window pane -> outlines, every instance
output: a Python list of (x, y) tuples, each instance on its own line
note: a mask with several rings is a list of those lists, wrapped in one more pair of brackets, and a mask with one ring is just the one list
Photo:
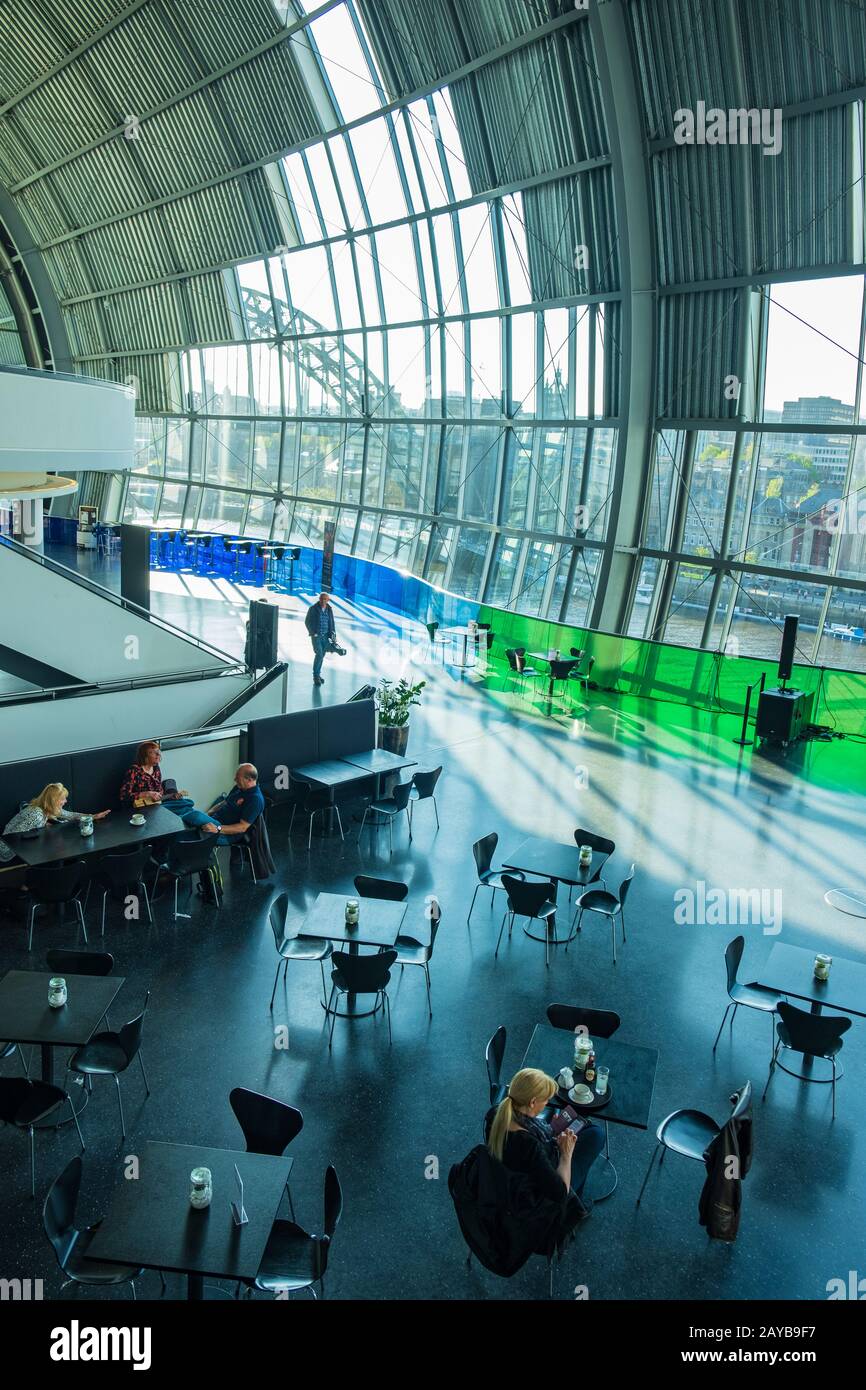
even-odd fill
[(856, 379), (863, 280), (859, 277), (836, 277), (829, 279), (771, 285), (769, 289), (770, 301), (765, 394), (765, 418), (817, 423), (842, 418), (832, 411), (844, 405), (852, 409)]

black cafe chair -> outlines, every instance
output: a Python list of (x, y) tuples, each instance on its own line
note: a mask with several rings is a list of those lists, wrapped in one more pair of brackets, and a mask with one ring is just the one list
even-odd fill
[[(671, 1112), (659, 1125), (656, 1134), (657, 1142), (635, 1205), (640, 1204), (656, 1158), (660, 1153), (659, 1168), (663, 1164), (666, 1153), (670, 1150), (690, 1159), (703, 1162), (706, 1150), (721, 1132), (723, 1126), (716, 1123), (712, 1117), (703, 1112), (687, 1109)], [(747, 1081), (735, 1102), (730, 1119), (736, 1121), (751, 1105), (751, 1082)]]
[(96, 1034), (85, 1044), (74, 1052), (67, 1063), (68, 1070), (90, 1078), (96, 1076), (112, 1076), (115, 1082), (121, 1121), (122, 1138), (126, 1138), (125, 1121), (119, 1079), (119, 1075), (126, 1070), (137, 1056), (139, 1061), (147, 1095), (151, 1094), (141, 1051), (141, 1043), (144, 1020), (150, 997), (148, 990), (142, 1012), (117, 1031), (108, 1031)]
[[(396, 818), (406, 812), (409, 829), (409, 839), (412, 839), (411, 820), (408, 809), (413, 783), (397, 783), (391, 796), (372, 800), (365, 809), (358, 837), (360, 842), (369, 812), (386, 817), (389, 830), (389, 842), (390, 852), (393, 853), (393, 824)], [(371, 828), (376, 824), (371, 821)]]
[[(110, 953), (102, 951), (84, 951), (60, 949), (51, 949), (46, 954), (46, 967), (55, 975), (81, 975), (99, 978), (104, 978), (112, 973), (114, 966), (114, 957)], [(111, 1027), (107, 1010), (103, 1017), (106, 1027)]]
[[(279, 1100), (241, 1087), (236, 1087), (230, 1092), (229, 1102), (243, 1133), (247, 1152), (266, 1155), (281, 1156), (301, 1131), (304, 1123), (302, 1111)], [(293, 1221), (295, 1217), (289, 1182), (287, 1181), (286, 1190)]]
[(300, 808), (303, 815), (308, 816), (308, 851), (311, 847), (313, 822), (316, 815), (332, 813), (336, 814), (341, 840), (345, 839), (339, 808), (329, 790), (315, 787), (306, 783), (292, 783), (298, 790), (293, 802), (289, 830), (289, 838), (292, 833), (296, 812)]
[(432, 800), (438, 830), (440, 827), (435, 792), (436, 785), (443, 771), (442, 765), (431, 771), (415, 773), (410, 788), (409, 815), (410, 829), (413, 823), (414, 808), (417, 803), (428, 799)]
[(282, 966), (285, 981), (289, 960), (319, 961), (322, 980), (323, 1004), (325, 1000), (326, 988), (323, 961), (332, 954), (331, 942), (323, 939), (288, 934), (286, 928), (289, 900), (289, 894), (283, 893), (276, 898), (269, 909), (269, 921), (273, 932), (278, 959), (270, 1006), (272, 1010), (281, 966)]
[[(76, 1156), (53, 1182), (43, 1205), (43, 1229), (55, 1252), (61, 1271), (66, 1277), (60, 1290), (73, 1283), (91, 1287), (107, 1288), (129, 1283), (134, 1300), (136, 1296), (134, 1281), (144, 1273), (143, 1268), (104, 1262), (88, 1257), (87, 1251), (102, 1222), (78, 1229), (74, 1223), (84, 1164), (80, 1156)], [(164, 1294), (167, 1285), (162, 1271), (158, 1270)]]
[[(491, 908), (495, 897), (495, 892), (504, 888), (501, 871), (492, 868), (493, 859), (498, 845), (498, 833), (492, 832), (474, 843), (473, 850), (477, 873), (477, 882), (467, 918), (467, 925), (470, 921), (479, 886), (492, 889)], [(512, 870), (512, 877), (523, 878), (523, 873), (517, 870)]]
[(715, 1054), (724, 1025), (732, 1008), (731, 1023), (732, 1028), (737, 1009), (741, 1006), (769, 1014), (771, 1025), (771, 1061), (774, 1055), (775, 1017), (777, 1006), (785, 999), (784, 995), (757, 983), (741, 984), (737, 978), (738, 969), (744, 952), (745, 938), (741, 935), (729, 942), (725, 952), (727, 979), (727, 991), (729, 1000), (712, 1049)]
[(409, 887), (405, 883), (363, 875), (357, 875), (354, 880), (354, 886), (359, 897), (402, 902), (408, 897)]
[(37, 909), (42, 906), (57, 904), (74, 904), (85, 943), (88, 939), (81, 898), (86, 882), (87, 868), (82, 860), (55, 866), (43, 866), (27, 868), (27, 886), (32, 902), (29, 916), (28, 951), (32, 949), (33, 930)]
[(564, 691), (567, 684), (577, 663), (569, 658), (550, 661), (550, 673), (551, 695), (556, 696), (557, 686), (562, 687)]
[(399, 934), (395, 943), (397, 954), (396, 964), (400, 965), (402, 971), (407, 965), (421, 967), (425, 973), (428, 1008), (429, 1015), (432, 1019), (432, 1011), (429, 963), (433, 955), (437, 935), (441, 922), (441, 912), (437, 901), (433, 899), (433, 909), (429, 917), (429, 925), (426, 942), (419, 940), (411, 936)]
[(604, 856), (591, 878), (587, 883), (587, 887), (600, 882), (603, 888), (607, 889), (604, 874), (607, 862), (616, 850), (615, 842), (611, 839), (601, 836), (582, 828), (577, 828), (574, 832), (574, 839), (578, 848), (585, 844), (590, 846), (593, 851)]
[(397, 952), (394, 948), (372, 955), (354, 955), (347, 952), (332, 952), (332, 987), (327, 1006), (330, 1014), (329, 1051), (331, 1049), (337, 1014), (334, 1008), (335, 996), (354, 995), (376, 995), (376, 1002), (373, 1012), (377, 1010), (381, 1000), (388, 1021), (389, 1035), (389, 1046), (392, 1041), (389, 997), (387, 991), (391, 976), (390, 971), (397, 959)]
[[(147, 888), (144, 879), (144, 872), (150, 860), (152, 850), (150, 845), (145, 844), (130, 852), (119, 854), (106, 854), (98, 860), (91, 873), (91, 882), (103, 889), (101, 924), (101, 937), (105, 934), (106, 905), (109, 895), (114, 902), (125, 902), (129, 895), (137, 896), (134, 891), (140, 889), (143, 894), (148, 920), (152, 924), (153, 920)], [(91, 887), (88, 883), (88, 896)]]
[(551, 919), (555, 919), (557, 885), (556, 881), (526, 881), (504, 872), (501, 879), (508, 898), (506, 911), (503, 916), (494, 956), (497, 957), (506, 921), (508, 918), (510, 939), (515, 918), (519, 916), (531, 921), (540, 920), (545, 922), (544, 942), (545, 946), (545, 962), (548, 966), (551, 930), (555, 931), (555, 920), (551, 927)]
[[(604, 1040), (610, 1038), (620, 1027), (621, 1019), (617, 1012), (552, 1003), (547, 1010), (548, 1021), (552, 1026), (575, 1034), (579, 1032), (589, 1037)], [(602, 1111), (598, 1117), (604, 1129), (605, 1143), (603, 1158), (613, 1174), (613, 1184), (602, 1194), (593, 1189), (593, 1201), (604, 1200), (614, 1192), (618, 1184), (618, 1175), (610, 1156), (609, 1126)]]
[(29, 1078), (29, 1064), (27, 1059), (20, 1044), (12, 1042), (0, 1042), (0, 1060), (6, 1060), (18, 1053), (21, 1062), (25, 1073), (25, 1076)]
[(332, 1240), (341, 1217), (343, 1204), (342, 1192), (335, 1168), (331, 1164), (326, 1171), (324, 1185), (324, 1218), (321, 1235), (309, 1233), (293, 1221), (274, 1221), (255, 1281), (246, 1281), (249, 1297), (254, 1289), (277, 1295), (307, 1289), (316, 1297), (314, 1285), (318, 1282), (321, 1296), (325, 1296), (325, 1279)]
[(31, 1197), (35, 1197), (35, 1126), (65, 1104), (69, 1104), (83, 1151), (85, 1147), (74, 1106), (68, 1094), (61, 1087), (27, 1077), (0, 1078), (0, 1122), (28, 1133), (30, 1148)]
[(633, 863), (628, 874), (621, 884), (618, 895), (598, 889), (585, 890), (575, 902), (576, 933), (581, 932), (584, 912), (591, 912), (607, 917), (610, 923), (613, 963), (617, 964), (616, 945), (616, 918), (620, 919), (623, 943), (626, 939), (624, 916), (624, 907), (635, 873), (635, 866)]
[(507, 1035), (505, 1025), (500, 1025), (487, 1044), (485, 1055), (489, 1087), (489, 1100), (492, 1107), (498, 1106), (504, 1098), (507, 1088), (501, 1081), (501, 1076), (506, 1044)]
[(842, 1036), (852, 1027), (852, 1018), (836, 1015), (815, 1014), (800, 1009), (783, 1000), (776, 1005), (779, 1020), (776, 1025), (777, 1041), (771, 1060), (767, 1080), (762, 1097), (764, 1101), (776, 1067), (804, 1082), (826, 1084), (825, 1078), (792, 1071), (777, 1059), (781, 1049), (801, 1054), (804, 1058), (825, 1060), (831, 1062), (832, 1118), (835, 1119), (836, 1082), (841, 1074), (836, 1059), (843, 1046)]
[(155, 892), (159, 876), (163, 874), (174, 881), (174, 920), (181, 918), (189, 919), (192, 914), (178, 912), (178, 890), (181, 879), (188, 879), (188, 898), (192, 893), (192, 880), (194, 875), (206, 874), (210, 882), (215, 904), (221, 908), (222, 902), (215, 871), (215, 858), (217, 851), (216, 836), (209, 834), (202, 837), (188, 840), (175, 838), (169, 843), (164, 859), (158, 864), (151, 895)]

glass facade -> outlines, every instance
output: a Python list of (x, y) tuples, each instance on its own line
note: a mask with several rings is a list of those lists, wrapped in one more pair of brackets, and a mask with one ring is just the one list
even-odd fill
[(357, 5), (347, 0), (309, 25), (310, 54), (343, 128), (273, 165), (289, 244), (278, 255), (221, 271), (237, 338), (176, 352), (177, 413), (139, 420), (138, 467), (125, 485), (125, 518), (318, 545), (327, 519), (336, 521), (338, 549), (410, 571), (463, 596), (555, 621), (598, 625), (616, 532), (619, 473), (635, 469), (643, 478), (642, 516), (626, 605), (622, 629), (631, 636), (760, 656), (777, 649), (779, 616), (801, 614), (800, 659), (850, 665), (863, 631), (864, 540), (855, 505), (866, 482), (860, 367), (864, 356), (863, 275), (751, 285), (741, 296), (754, 308), (755, 328), (742, 357), (734, 416), (667, 421), (660, 403), (648, 457), (629, 457), (617, 408), (619, 298), (578, 293), (562, 298), (563, 227), (550, 225), (549, 244), (539, 249), (526, 208), (536, 189), (478, 193), (477, 151), (465, 148), (449, 87), (417, 100), (389, 103)]

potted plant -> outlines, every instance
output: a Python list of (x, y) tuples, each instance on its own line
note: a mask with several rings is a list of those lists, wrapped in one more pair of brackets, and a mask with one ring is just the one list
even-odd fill
[(411, 706), (420, 704), (420, 694), (426, 685), (425, 680), (413, 685), (402, 679), (396, 683), (384, 678), (376, 689), (375, 700), (379, 720), (378, 739), (379, 746), (401, 756), (405, 754), (408, 741)]

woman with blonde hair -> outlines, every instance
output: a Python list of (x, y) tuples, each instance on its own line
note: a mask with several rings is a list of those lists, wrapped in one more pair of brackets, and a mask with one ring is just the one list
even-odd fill
[(591, 1166), (603, 1148), (604, 1138), (601, 1126), (583, 1121), (578, 1132), (569, 1127), (556, 1137), (541, 1114), (558, 1089), (556, 1080), (536, 1068), (523, 1068), (514, 1076), (502, 1101), (488, 1116), (487, 1146), (491, 1156), (513, 1171), (525, 1173), (540, 1196), (559, 1202), (570, 1193), (579, 1203), (579, 1220), (590, 1215), (592, 1203), (582, 1195)]
[[(107, 810), (97, 813), (76, 813), (65, 809), (68, 793), (67, 788), (57, 781), (46, 785), (41, 792), (19, 810), (4, 827), (4, 834), (26, 833), (40, 830), (50, 822), (79, 821), (83, 819), (101, 820), (111, 813)], [(0, 862), (7, 863), (15, 858), (14, 850), (0, 839)]]

